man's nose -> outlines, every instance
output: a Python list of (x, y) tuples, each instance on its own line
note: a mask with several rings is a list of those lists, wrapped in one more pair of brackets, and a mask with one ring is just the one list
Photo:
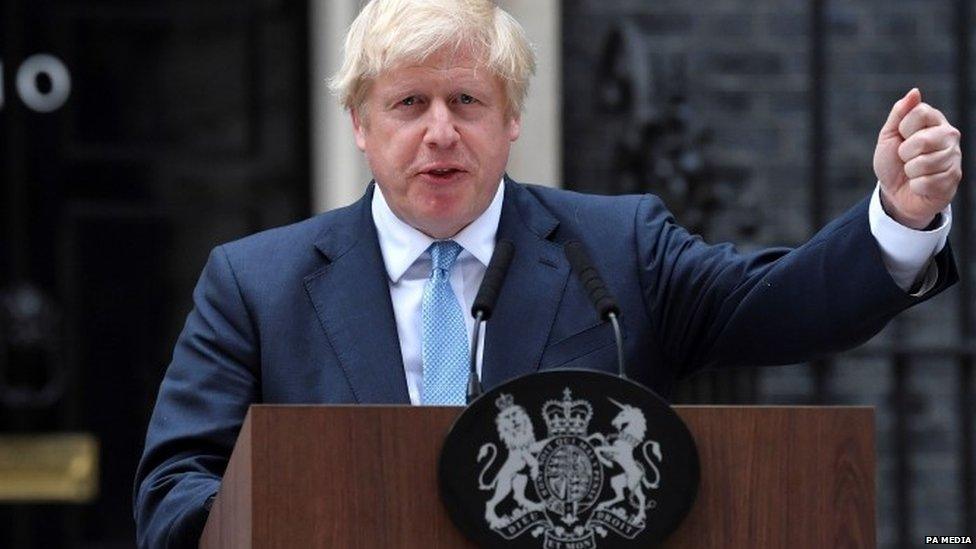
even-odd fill
[(428, 122), (426, 132), (424, 138), (424, 143), (431, 147), (446, 148), (453, 146), (459, 140), (459, 134), (456, 127), (456, 122), (454, 114), (446, 103), (442, 101), (434, 101), (427, 113)]

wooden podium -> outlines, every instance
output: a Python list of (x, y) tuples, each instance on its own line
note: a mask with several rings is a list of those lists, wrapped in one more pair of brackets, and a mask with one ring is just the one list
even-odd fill
[[(441, 443), (461, 408), (448, 407), (366, 406), (256, 406), (247, 415), (201, 540), (203, 548), (382, 547), (453, 548), (474, 546), (453, 526), (439, 499), (436, 474)], [(726, 548), (772, 548), (875, 547), (874, 469), (875, 465), (873, 409), (861, 407), (676, 406), (676, 410), (691, 430), (699, 449), (702, 481), (691, 513), (663, 547)]]

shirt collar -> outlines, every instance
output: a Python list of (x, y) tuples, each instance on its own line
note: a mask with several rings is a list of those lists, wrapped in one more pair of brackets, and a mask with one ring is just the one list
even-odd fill
[[(390, 208), (378, 183), (371, 202), (372, 215), (377, 231), (381, 251), (388, 276), (392, 283), (397, 283), (411, 265), (418, 260), (435, 240), (398, 218)], [(491, 203), (481, 215), (451, 238), (480, 262), (483, 266), (487, 266), (493, 252), (504, 196), (504, 180), (502, 180)]]

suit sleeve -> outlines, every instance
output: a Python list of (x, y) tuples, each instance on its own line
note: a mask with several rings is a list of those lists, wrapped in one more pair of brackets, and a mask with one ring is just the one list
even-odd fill
[(217, 492), (233, 446), (248, 408), (258, 395), (258, 355), (256, 332), (225, 250), (220, 246), (211, 253), (193, 295), (194, 307), (188, 317), (163, 380), (148, 429), (145, 449), (136, 474), (134, 508), (139, 547), (196, 547), (209, 511), (207, 500)]
[(893, 316), (911, 305), (924, 301), (954, 283), (958, 277), (949, 246), (934, 258), (940, 275), (933, 289), (917, 298), (900, 289), (887, 271), (869, 227), (867, 198), (821, 230), (809, 241), (796, 249), (778, 248), (743, 254), (728, 244), (710, 246), (678, 225), (657, 197), (647, 195), (638, 206), (636, 236), (641, 283), (646, 309), (657, 328), (662, 351), (679, 378), (702, 368), (787, 364), (807, 361), (859, 345), (880, 331)]

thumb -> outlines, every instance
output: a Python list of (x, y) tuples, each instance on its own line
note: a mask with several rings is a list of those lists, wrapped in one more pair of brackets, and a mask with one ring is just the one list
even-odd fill
[(895, 103), (880, 133), (880, 139), (884, 139), (892, 137), (900, 137), (899, 125), (904, 118), (914, 108), (921, 103), (921, 94), (918, 88), (912, 88), (905, 96)]

